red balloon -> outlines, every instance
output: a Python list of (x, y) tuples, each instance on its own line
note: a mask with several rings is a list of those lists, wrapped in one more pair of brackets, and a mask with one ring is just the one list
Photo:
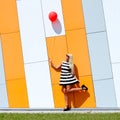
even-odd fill
[(57, 13), (53, 11), (49, 13), (49, 18), (51, 22), (53, 22), (57, 20)]

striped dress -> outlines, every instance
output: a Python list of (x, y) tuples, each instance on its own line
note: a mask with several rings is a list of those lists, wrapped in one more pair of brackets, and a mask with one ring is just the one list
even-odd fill
[(60, 80), (59, 84), (62, 85), (66, 85), (73, 84), (79, 82), (76, 78), (70, 71), (71, 70), (70, 67), (69, 63), (65, 61), (63, 61), (61, 67), (61, 71)]

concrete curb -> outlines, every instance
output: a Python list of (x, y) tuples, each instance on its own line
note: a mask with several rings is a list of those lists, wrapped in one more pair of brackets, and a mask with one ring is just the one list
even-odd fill
[(40, 108), (35, 109), (37, 108), (33, 109), (29, 108), (30, 109), (26, 108), (21, 108), (15, 109), (17, 108), (13, 108), (7, 109), (9, 108), (2, 108), (4, 109), (0, 109), (0, 113), (120, 113), (120, 108), (115, 109), (117, 108), (73, 108), (69, 111), (62, 111), (64, 110), (60, 108), (54, 109), (43, 109), (45, 108), (41, 109), (43, 108), (38, 109)]

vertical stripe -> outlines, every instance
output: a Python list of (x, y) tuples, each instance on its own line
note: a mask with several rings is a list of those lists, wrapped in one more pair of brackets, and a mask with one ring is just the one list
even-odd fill
[(8, 100), (7, 96), (6, 83), (5, 78), (4, 69), (3, 58), (2, 51), (1, 40), (1, 36), (0, 39), (0, 97), (1, 95), (0, 100), (0, 108), (8, 107)]
[[(57, 36), (59, 37), (55, 37), (47, 38), (46, 42), (47, 42), (48, 55), (51, 60), (52, 60), (55, 65), (56, 66), (60, 65), (62, 61), (66, 59), (67, 47), (66, 41), (66, 37), (64, 36)], [(53, 92), (54, 102), (54, 106), (57, 108), (61, 107), (61, 108), (65, 106), (65, 103), (63, 93), (61, 91), (61, 87), (59, 85), (60, 75), (60, 71), (56, 71), (50, 66), (51, 79)]]
[(53, 99), (51, 83), (50, 78), (49, 71), (48, 62), (44, 61), (42, 62), (36, 62), (32, 64), (33, 63), (25, 64), (25, 70), (27, 83), (27, 87), (29, 100), (30, 108), (54, 108), (54, 104)]
[[(113, 74), (112, 76), (111, 62), (109, 52), (109, 48), (107, 38), (106, 29), (105, 25), (103, 9), (102, 2), (101, 0), (97, 0), (87, 1), (83, 0), (83, 5), (85, 20), (86, 28), (88, 43), (90, 55), (91, 64), (93, 79), (95, 88), (96, 104), (97, 107), (109, 106), (116, 106), (116, 99), (113, 82), (112, 80)], [(105, 92), (106, 93), (103, 93), (105, 89), (110, 90), (108, 89), (112, 89), (112, 92), (110, 96)], [(109, 100), (112, 99), (112, 100), (109, 104), (107, 100)], [(110, 86), (106, 84), (110, 82)], [(101, 90), (99, 89), (103, 89), (103, 91)], [(103, 101), (103, 97), (104, 95), (104, 99)], [(104, 105), (103, 103), (104, 100)], [(106, 106), (105, 105), (106, 103)]]
[(24, 63), (28, 63), (38, 61), (43, 61), (48, 59), (46, 53), (47, 53), (45, 40), (45, 36), (43, 22), (41, 7), (40, 0), (32, 1), (34, 0), (29, 1), (29, 0), (24, 1), (25, 0), (21, 1), (17, 1), (18, 17), (19, 18), (20, 30), (22, 45), (24, 61)]
[(89, 56), (87, 42), (85, 29), (81, 29), (77, 30), (74, 30), (65, 32), (68, 34), (66, 34), (67, 38), (68, 48), (69, 53), (72, 53), (73, 55), (74, 62), (77, 67), (79, 76), (82, 76), (91, 75), (91, 71), (90, 66)]
[[(23, 62), (22, 51), (21, 46), (19, 33), (11, 33), (9, 34), (5, 34), (1, 35), (2, 40), (3, 56), (4, 60), (5, 74), (7, 86), (8, 97), (9, 103), (9, 107), (28, 107), (28, 102), (27, 93), (25, 77), (24, 70), (24, 66)], [(18, 89), (19, 87), (19, 91)]]
[[(68, 1), (62, 0), (63, 12), (65, 23), (66, 36), (67, 40), (68, 52), (73, 54), (74, 63), (77, 69), (76, 70), (76, 74), (78, 77), (79, 78), (80, 76), (87, 77), (87, 75), (92, 76), (91, 71), (89, 56), (88, 49), (87, 41), (86, 37), (85, 26), (83, 13), (82, 6), (82, 0), (74, 0), (74, 2), (71, 0), (69, 0), (69, 4), (68, 5)], [(77, 106), (78, 107), (95, 107), (96, 101), (95, 103), (94, 88), (92, 81), (92, 77), (89, 77), (91, 78), (85, 80), (84, 84), (86, 84), (90, 83), (90, 89), (92, 90), (88, 90), (88, 92), (90, 95), (90, 99), (86, 99), (80, 106), (79, 104), (79, 97), (77, 97), (77, 93), (73, 93), (75, 94), (75, 99), (78, 99), (75, 103)], [(90, 102), (91, 100), (93, 104), (85, 104)], [(82, 95), (85, 96), (83, 97), (87, 96), (87, 93), (86, 93)], [(81, 82), (82, 84), (82, 79)], [(94, 96), (91, 96), (92, 95)]]
[(92, 0), (90, 1), (86, 0), (82, 0), (83, 7), (84, 13), (85, 22), (86, 28), (86, 32), (89, 33), (104, 31), (106, 30), (105, 25), (104, 19), (103, 8), (101, 0)]
[[(45, 30), (46, 37), (59, 36), (64, 35), (65, 33), (64, 24), (62, 11), (61, 0), (41, 0), (42, 6), (43, 17)], [(51, 22), (49, 19), (49, 13), (53, 11), (57, 13), (57, 20), (55, 22)]]
[(112, 72), (110, 61), (109, 51), (108, 46), (106, 32), (102, 32), (100, 33), (92, 34), (88, 34), (87, 38), (88, 37), (89, 48), (91, 60), (92, 70), (93, 77), (94, 81), (99, 80), (105, 79), (109, 79), (113, 77)]
[(117, 107), (120, 107), (120, 91), (119, 93), (120, 89), (120, 53), (119, 55), (120, 47), (120, 15), (119, 13), (120, 9), (119, 4), (120, 6), (120, 2), (119, 0), (113, 1), (106, 0), (102, 0), (103, 4), (104, 11), (106, 24), (106, 29), (108, 37), (108, 41), (110, 50), (111, 63), (112, 63), (113, 76), (115, 88), (117, 103)]
[(82, 0), (75, 0), (73, 3), (73, 0), (68, 0), (70, 1), (65, 0), (61, 0), (62, 2), (62, 7), (64, 19), (65, 25), (65, 30), (70, 30), (84, 28), (85, 26), (84, 25), (84, 21), (82, 9)]
[(119, 93), (120, 87), (119, 88), (120, 84), (120, 63), (116, 63), (118, 64), (112, 64), (113, 76), (115, 88), (115, 91), (117, 103), (117, 107), (120, 107), (120, 91)]
[[(114, 83), (113, 79), (103, 79), (105, 80), (94, 81), (95, 88), (96, 102), (96, 107), (98, 107), (99, 108), (100, 107), (109, 108), (113, 107), (111, 108), (117, 108), (116, 96), (114, 87)], [(108, 94), (109, 93), (111, 94)]]
[(15, 0), (0, 0), (0, 33), (7, 33), (19, 31), (18, 18), (17, 17), (16, 2)]
[(24, 72), (24, 68), (23, 59), (21, 46), (20, 37), (19, 33), (12, 33), (8, 34), (3, 34), (1, 35), (2, 41), (3, 52), (4, 62), (5, 68), (6, 80), (16, 79), (19, 78), (23, 78), (25, 77)]
[(95, 108), (96, 106), (95, 98), (93, 86), (92, 76), (81, 76), (79, 77), (80, 81), (80, 85), (84, 85), (83, 84), (87, 86), (88, 87), (88, 91), (81, 91), (75, 92), (74, 96), (75, 98), (75, 100), (74, 107), (89, 108), (90, 107)]
[[(66, 59), (65, 56), (66, 52), (69, 52), (73, 54), (73, 57), (75, 57), (75, 61), (74, 61), (77, 66), (82, 67), (82, 69), (81, 70), (79, 69), (79, 74), (80, 73), (84, 73), (81, 75), (91, 75), (90, 64), (88, 52), (86, 37), (86, 35), (84, 27), (84, 21), (83, 17), (82, 6), (81, 2), (77, 0), (74, 2), (70, 0), (68, 5), (68, 1), (66, 1), (62, 0), (62, 9), (64, 18), (66, 34), (65, 36), (49, 38), (47, 38), (47, 44), (49, 57), (50, 57), (56, 66), (62, 63), (61, 62), (61, 61)], [(55, 107), (64, 107), (65, 102), (62, 93), (61, 95), (61, 91), (58, 85), (59, 81), (59, 75), (60, 71), (58, 72), (56, 72), (52, 67), (51, 69), (51, 73), (53, 89), (55, 103)], [(85, 80), (85, 84), (87, 84), (88, 81), (90, 84), (91, 90), (88, 92), (91, 92), (92, 96), (90, 96), (90, 99), (86, 99), (87, 103), (89, 103), (90, 100), (91, 102), (92, 100), (93, 104), (87, 104), (84, 102), (81, 104), (85, 107), (87, 106), (91, 107), (95, 107), (94, 88), (92, 82), (92, 78), (90, 78), (90, 81)], [(79, 102), (79, 99), (78, 101), (74, 101), (75, 97), (77, 99), (77, 95), (76, 92), (74, 97), (74, 94), (72, 92), (70, 96), (70, 100), (73, 104), (72, 103), (72, 107), (76, 107), (73, 105), (76, 104), (78, 108), (82, 106), (78, 106)], [(83, 56), (84, 58), (85, 59), (81, 60), (82, 58), (79, 57)], [(58, 97), (57, 95), (59, 90), (60, 93)], [(87, 64), (82, 65), (82, 63), (84, 63), (87, 62)], [(61, 98), (62, 99), (61, 102), (62, 100), (61, 104), (59, 100)], [(79, 52), (79, 50), (81, 50), (81, 52)], [(84, 52), (83, 54), (82, 52), (83, 50)], [(82, 47), (81, 49), (78, 48)], [(83, 95), (86, 96), (86, 94)], [(83, 45), (84, 47), (81, 46)], [(64, 43), (63, 41), (64, 39)], [(54, 47), (51, 47), (52, 46)]]
[(19, 32), (19, 27), (17, 13), (16, 5), (16, 1), (14, 0), (9, 0), (11, 1), (5, 0), (1, 0), (0, 3), (0, 13), (1, 11), (0, 18), (0, 30), (2, 41), (3, 58), (5, 73), (6, 82), (8, 97), (8, 101), (9, 107), (13, 108), (14, 107), (28, 107), (28, 100), (27, 93), (25, 76), (24, 71), (23, 57), (22, 54), (21, 44)]
[(30, 108), (54, 108), (54, 105), (52, 91), (50, 75), (49, 71), (47, 51), (46, 46), (46, 42), (44, 30), (43, 21), (42, 15), (41, 4), (40, 0), (25, 0), (21, 1), (17, 1), (18, 15), (19, 16), (20, 30), (22, 40), (22, 44), (24, 61), (25, 69), (25, 73), (27, 85), (28, 96)]

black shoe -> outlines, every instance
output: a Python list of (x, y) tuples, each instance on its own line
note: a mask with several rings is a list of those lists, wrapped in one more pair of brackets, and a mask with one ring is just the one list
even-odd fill
[(87, 92), (88, 88), (84, 85), (80, 86), (82, 87), (82, 90), (86, 90)]
[(63, 111), (68, 111), (72, 109), (69, 107), (65, 108), (64, 107)]

